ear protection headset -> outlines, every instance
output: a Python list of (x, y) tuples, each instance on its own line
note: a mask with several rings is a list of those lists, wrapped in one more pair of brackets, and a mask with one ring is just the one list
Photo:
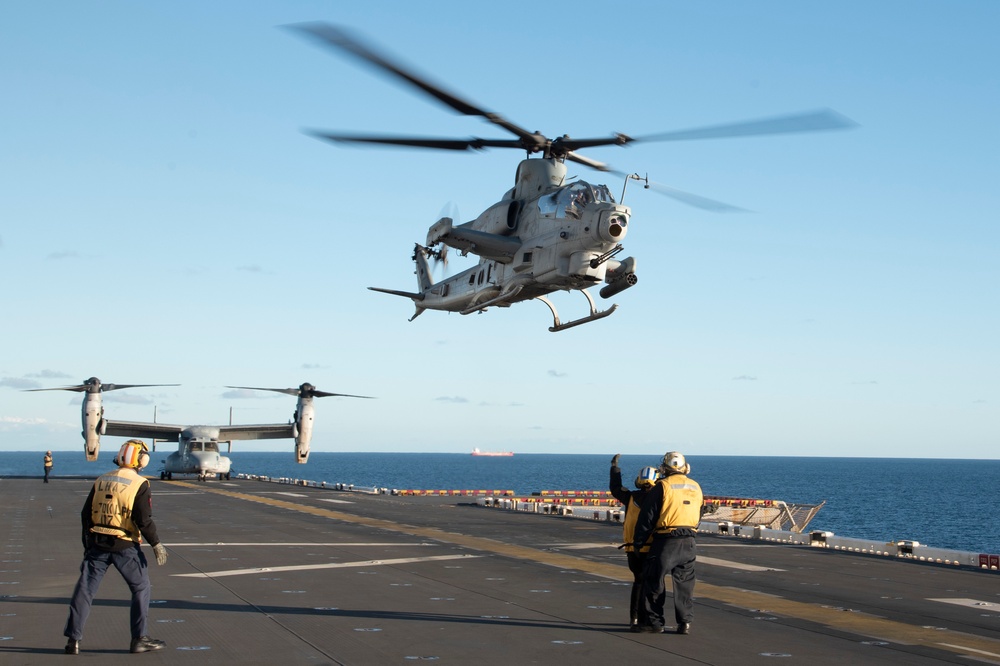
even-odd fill
[(148, 447), (144, 441), (136, 439), (131, 439), (124, 443), (120, 449), (118, 455), (115, 460), (116, 464), (122, 467), (129, 467), (138, 470), (147, 466), (150, 459)]

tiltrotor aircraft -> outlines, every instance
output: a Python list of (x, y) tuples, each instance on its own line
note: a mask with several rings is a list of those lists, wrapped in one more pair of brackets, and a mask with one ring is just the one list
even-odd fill
[[(328, 141), (451, 150), (513, 148), (525, 151), (528, 158), (519, 163), (512, 188), (474, 220), (460, 224), (445, 216), (430, 226), (423, 244), (417, 243), (412, 257), (416, 265), (418, 288), (415, 292), (369, 287), (377, 291), (412, 299), (417, 309), (411, 320), (428, 309), (470, 314), (535, 298), (549, 306), (555, 322), (549, 331), (558, 331), (611, 315), (618, 305), (599, 312), (587, 288), (603, 282), (600, 294), (605, 300), (637, 284), (635, 258), (617, 259), (630, 224), (631, 209), (615, 199), (608, 186), (567, 179), (566, 160), (626, 178), (648, 182), (636, 174), (626, 174), (580, 154), (579, 149), (610, 145), (623, 146), (642, 141), (669, 141), (774, 134), (848, 128), (855, 124), (831, 109), (759, 120), (636, 137), (618, 133), (608, 137), (575, 139), (566, 135), (553, 139), (526, 129), (449, 92), (410, 71), (337, 27), (322, 22), (288, 26), (328, 46), (350, 55), (418, 89), (461, 114), (480, 117), (512, 134), (516, 138), (498, 139), (471, 137), (462, 139), (354, 134), (308, 131), (314, 136)], [(429, 259), (443, 259), (448, 247), (480, 257), (478, 265), (436, 283), (431, 278)], [(547, 295), (560, 290), (581, 290), (590, 305), (589, 315), (563, 323)], [(684, 203), (715, 211), (741, 209), (654, 183), (655, 189)]]
[(134, 438), (152, 438), (154, 445), (158, 441), (178, 442), (178, 450), (165, 459), (161, 478), (170, 479), (173, 474), (196, 474), (201, 481), (211, 476), (229, 479), (232, 460), (220, 453), (219, 444), (228, 443), (227, 452), (231, 451), (232, 441), (294, 438), (296, 462), (303, 464), (308, 461), (314, 422), (314, 398), (333, 396), (363, 398), (370, 397), (318, 391), (312, 384), (304, 383), (295, 388), (226, 387), (230, 388), (280, 392), (298, 397), (295, 413), (289, 423), (277, 424), (202, 426), (174, 425), (159, 423), (116, 421), (105, 418), (101, 394), (106, 391), (140, 387), (173, 386), (178, 384), (102, 384), (98, 378), (92, 377), (79, 385), (44, 389), (31, 389), (31, 391), (65, 390), (85, 393), (82, 409), (84, 449), (87, 461), (97, 461), (101, 435)]

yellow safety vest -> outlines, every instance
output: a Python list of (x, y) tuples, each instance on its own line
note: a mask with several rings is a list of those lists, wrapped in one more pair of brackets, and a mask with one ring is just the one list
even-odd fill
[(663, 500), (655, 529), (659, 534), (668, 533), (678, 528), (687, 528), (696, 529), (700, 522), (703, 499), (703, 493), (698, 483), (681, 474), (673, 474), (657, 482), (663, 486)]
[(121, 539), (141, 543), (141, 534), (132, 519), (132, 509), (135, 498), (142, 485), (146, 480), (133, 469), (124, 467), (100, 476), (95, 483), (91, 512), (93, 525), (91, 532), (110, 535)]
[(53, 460), (52, 456), (47, 455), (45, 456), (44, 457), (44, 467), (49, 468), (53, 467)]
[[(626, 510), (623, 528), (623, 543), (625, 543), (625, 550), (628, 552), (634, 552), (633, 542), (636, 524), (641, 510), (641, 506), (635, 502), (633, 497), (630, 496)], [(645, 553), (649, 551), (652, 540), (652, 533), (639, 551)]]

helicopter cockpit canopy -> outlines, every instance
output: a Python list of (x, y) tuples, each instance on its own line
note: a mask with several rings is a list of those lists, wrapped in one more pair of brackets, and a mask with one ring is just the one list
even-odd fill
[(201, 451), (219, 453), (218, 442), (214, 441), (204, 441), (192, 440), (190, 443), (190, 451), (195, 452), (203, 452)]
[(547, 217), (580, 219), (582, 209), (592, 202), (602, 202), (615, 203), (615, 199), (608, 188), (604, 185), (592, 185), (583, 181), (578, 181), (539, 198), (538, 203), (539, 213), (543, 216)]

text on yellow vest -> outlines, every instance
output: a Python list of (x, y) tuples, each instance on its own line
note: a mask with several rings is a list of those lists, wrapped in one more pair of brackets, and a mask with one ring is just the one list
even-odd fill
[(138, 543), (142, 540), (140, 533), (132, 519), (132, 508), (134, 500), (142, 485), (147, 481), (132, 469), (123, 467), (103, 475), (96, 480), (91, 510), (93, 526), (91, 532), (109, 535)]
[(658, 481), (663, 487), (663, 500), (657, 523), (655, 528), (657, 532), (668, 532), (678, 528), (684, 527), (696, 529), (700, 521), (703, 498), (702, 491), (698, 483), (681, 474), (674, 474)]

